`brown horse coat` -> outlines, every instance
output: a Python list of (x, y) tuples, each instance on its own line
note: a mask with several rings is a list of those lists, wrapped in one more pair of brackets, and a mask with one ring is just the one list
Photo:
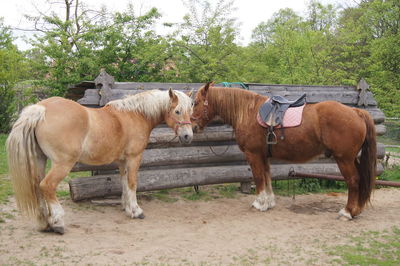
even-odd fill
[[(347, 204), (345, 209), (339, 213), (348, 218), (358, 215), (369, 200), (374, 183), (376, 170), (376, 140), (374, 123), (368, 112), (362, 110), (349, 107), (334, 101), (327, 101), (315, 104), (307, 104), (304, 109), (302, 123), (299, 127), (286, 128), (284, 140), (280, 140), (281, 130), (275, 130), (279, 142), (272, 147), (272, 157), (293, 162), (305, 162), (324, 152), (328, 153), (333, 155), (348, 186), (349, 191)], [(256, 186), (257, 197), (253, 205), (257, 209), (264, 211), (275, 206), (275, 198), (272, 190), (269, 159), (267, 156), (266, 129), (261, 127), (257, 121), (256, 116), (260, 107), (268, 98), (249, 91), (232, 88), (218, 88), (209, 83), (197, 91), (192, 118), (194, 131), (201, 129), (216, 116), (220, 117), (228, 124), (232, 125), (234, 129), (237, 143), (251, 166)], [(362, 153), (360, 160), (357, 159), (357, 155), (361, 149)]]

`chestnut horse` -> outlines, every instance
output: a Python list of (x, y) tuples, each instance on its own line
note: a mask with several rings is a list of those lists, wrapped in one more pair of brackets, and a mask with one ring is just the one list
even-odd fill
[[(276, 131), (278, 143), (273, 145), (271, 157), (294, 162), (305, 162), (325, 152), (333, 155), (348, 186), (348, 199), (346, 208), (340, 210), (339, 215), (349, 219), (360, 214), (369, 199), (374, 185), (376, 170), (376, 137), (374, 123), (371, 117), (367, 111), (349, 107), (334, 101), (326, 101), (314, 104), (308, 104), (304, 107), (302, 124), (298, 127), (286, 128), (284, 132), (285, 136), (284, 140), (280, 140), (281, 130)], [(194, 132), (201, 130), (216, 116), (220, 117), (223, 121), (233, 127), (236, 136), (236, 140), (251, 167), (256, 187), (256, 198), (252, 206), (261, 211), (265, 211), (275, 206), (275, 197), (272, 189), (269, 158), (267, 155), (266, 130), (258, 124), (256, 117), (260, 107), (268, 98), (249, 91), (233, 88), (223, 88), (213, 87), (213, 83), (208, 83), (197, 91), (192, 118)], [(360, 159), (356, 158), (361, 149), (362, 153)]]
[[(136, 200), (137, 175), (143, 152), (147, 146), (151, 130), (163, 121), (174, 130), (182, 143), (190, 143), (193, 135), (190, 119), (192, 108), (192, 99), (182, 92), (170, 90), (168, 91), (152, 90), (110, 102), (106, 106), (97, 109), (84, 107), (73, 101), (58, 97), (53, 97), (27, 107), (22, 112), (13, 127), (7, 141), (9, 167), (18, 207), (24, 213), (31, 217), (36, 217), (41, 230), (64, 234), (64, 212), (56, 196), (56, 189), (58, 185), (67, 175), (77, 162), (93, 165), (99, 165), (117, 162), (122, 178), (123, 191), (122, 196), (122, 205), (127, 215), (132, 218), (144, 218), (143, 212)], [(49, 172), (45, 173), (47, 158), (52, 162)]]

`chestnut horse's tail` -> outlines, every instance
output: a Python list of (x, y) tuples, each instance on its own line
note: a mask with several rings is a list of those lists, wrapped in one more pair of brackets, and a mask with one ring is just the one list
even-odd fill
[(358, 204), (360, 208), (363, 208), (370, 199), (371, 193), (373, 188), (374, 188), (376, 176), (376, 151), (377, 153), (376, 135), (374, 122), (372, 118), (368, 112), (364, 110), (356, 109), (358, 114), (362, 117), (365, 122), (366, 126), (366, 136), (362, 145), (361, 151), (361, 155), (359, 163), (356, 158), (356, 164), (358, 171), (360, 180), (359, 181), (359, 193)]
[(39, 210), (39, 187), (41, 171), (39, 164), (39, 153), (42, 153), (35, 136), (35, 129), (40, 121), (44, 119), (45, 111), (45, 107), (37, 104), (24, 108), (14, 125), (7, 139), (6, 146), (7, 144), (9, 172), (12, 181), (18, 208), (22, 213), (32, 217), (37, 217)]

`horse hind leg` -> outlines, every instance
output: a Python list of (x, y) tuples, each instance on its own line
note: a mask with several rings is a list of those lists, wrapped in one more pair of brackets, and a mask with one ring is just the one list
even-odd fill
[[(39, 207), (39, 211), (36, 218), (38, 223), (39, 229), (41, 231), (48, 231), (50, 228), (48, 221), (49, 214), (46, 202), (40, 190), (40, 188), (37, 188), (38, 191), (37, 196), (38, 194)], [(46, 167), (47, 157), (40, 151), (38, 151), (38, 155), (36, 159), (37, 160), (38, 176), (40, 182), (44, 179), (46, 172)]]
[(343, 217), (349, 220), (356, 216), (360, 214), (362, 210), (359, 206), (358, 202), (359, 194), (359, 184), (360, 180), (358, 171), (354, 160), (348, 159), (349, 160), (337, 159), (337, 163), (340, 170), (343, 176), (348, 187), (348, 198), (347, 203), (345, 208), (340, 210), (339, 217)]
[(40, 183), (40, 190), (43, 197), (46, 203), (47, 211), (48, 215), (47, 220), (49, 226), (48, 230), (53, 231), (60, 234), (64, 234), (64, 211), (56, 196), (56, 189), (58, 185), (66, 176), (70, 171), (75, 163), (76, 162), (71, 162), (67, 163), (53, 163), (51, 168), (45, 177)]

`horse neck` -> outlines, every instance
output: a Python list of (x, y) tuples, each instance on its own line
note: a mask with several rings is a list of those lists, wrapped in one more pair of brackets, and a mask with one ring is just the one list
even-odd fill
[(114, 111), (119, 114), (123, 113), (127, 114), (132, 119), (137, 121), (139, 119), (148, 125), (148, 127), (152, 129), (164, 121), (164, 118), (169, 108), (169, 96), (165, 92), (155, 91), (157, 90), (144, 93), (135, 97), (130, 97), (123, 99), (113, 101), (107, 104), (112, 106)]
[(208, 99), (210, 105), (213, 106), (213, 111), (214, 109), (216, 115), (220, 116), (225, 123), (231, 125), (235, 128), (246, 122), (249, 118), (249, 114), (248, 110), (254, 108), (257, 103), (257, 99), (249, 92), (237, 89), (227, 88), (219, 88), (215, 87), (210, 89)]

